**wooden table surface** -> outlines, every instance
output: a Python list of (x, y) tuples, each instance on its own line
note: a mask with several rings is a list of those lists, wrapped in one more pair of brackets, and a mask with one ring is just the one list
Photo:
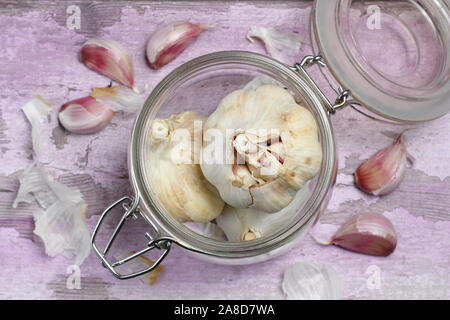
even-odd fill
[[(339, 172), (331, 203), (321, 221), (323, 228), (337, 226), (353, 214), (372, 212), (385, 214), (395, 225), (399, 237), (397, 250), (386, 259), (352, 253), (335, 247), (321, 247), (308, 236), (295, 248), (274, 260), (254, 265), (240, 266), (224, 266), (211, 264), (194, 259), (176, 246), (164, 262), (165, 269), (155, 285), (149, 286), (138, 279), (118, 281), (107, 272), (92, 253), (80, 267), (81, 277), (80, 289), (72, 289), (67, 285), (73, 260), (62, 256), (51, 258), (45, 255), (42, 244), (33, 234), (34, 225), (32, 216), (37, 204), (22, 204), (16, 209), (11, 209), (18, 187), (17, 175), (31, 162), (31, 138), (30, 127), (20, 108), (39, 93), (57, 108), (69, 100), (88, 95), (91, 87), (108, 85), (110, 80), (89, 70), (78, 61), (78, 50), (89, 37), (107, 37), (122, 42), (132, 55), (138, 83), (153, 87), (173, 68), (199, 55), (215, 51), (237, 49), (265, 53), (261, 43), (249, 43), (244, 37), (251, 26), (287, 26), (299, 32), (304, 38), (300, 55), (312, 53), (308, 33), (309, 1), (281, 2), (136, 2), (114, 1), (89, 2), (79, 1), (12, 1), (0, 0), (0, 9), (0, 131), (0, 299), (59, 299), (223, 299), (283, 299), (281, 285), (283, 270), (298, 261), (322, 263), (334, 269), (344, 283), (343, 298), (353, 299), (450, 298), (450, 114), (434, 121), (406, 127), (408, 150), (417, 160), (414, 167), (407, 169), (406, 178), (396, 191), (382, 198), (367, 196), (354, 188), (352, 174), (359, 163), (377, 150), (391, 143), (394, 136), (404, 130), (405, 126), (396, 126), (370, 120), (348, 107), (332, 117), (339, 153)], [(55, 118), (43, 131), (44, 150), (43, 165), (62, 182), (81, 191), (88, 204), (89, 226), (93, 227), (102, 209), (121, 196), (130, 192), (126, 162), (128, 140), (135, 116), (115, 115), (111, 124), (98, 134), (83, 136), (67, 134), (58, 125)], [(146, 40), (159, 23), (175, 20), (187, 20), (216, 26), (206, 32), (174, 62), (158, 71), (150, 70), (144, 61)], [(79, 6), (81, 15), (80, 30), (67, 27), (67, 8), (73, 5)]]

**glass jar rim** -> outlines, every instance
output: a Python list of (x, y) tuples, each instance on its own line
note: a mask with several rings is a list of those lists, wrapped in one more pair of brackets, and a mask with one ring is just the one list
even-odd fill
[[(329, 82), (336, 82), (345, 89), (349, 89), (354, 100), (370, 112), (375, 114), (385, 119), (403, 123), (414, 123), (432, 120), (440, 117), (449, 112), (450, 92), (450, 81), (448, 81), (448, 75), (450, 56), (450, 30), (447, 25), (450, 20), (450, 9), (440, 0), (415, 0), (416, 5), (424, 8), (423, 12), (431, 12), (430, 19), (440, 38), (443, 48), (444, 70), (439, 73), (440, 81), (437, 86), (428, 92), (422, 92), (418, 95), (394, 93), (398, 86), (393, 85), (392, 92), (385, 91), (381, 85), (381, 77), (371, 77), (367, 75), (366, 68), (371, 69), (370, 65), (361, 66), (350, 52), (348, 42), (343, 38), (340, 26), (346, 24), (352, 0), (340, 0), (336, 1), (316, 0), (310, 16), (310, 35), (314, 48), (324, 59), (327, 66), (325, 76)], [(378, 5), (382, 5), (383, 1), (379, 1)]]
[[(317, 216), (329, 198), (336, 174), (336, 151), (332, 127), (328, 112), (315, 92), (301, 76), (291, 67), (269, 57), (252, 52), (242, 51), (222, 51), (204, 55), (187, 62), (172, 71), (157, 85), (149, 96), (134, 123), (129, 152), (129, 166), (130, 178), (135, 194), (140, 200), (140, 206), (146, 215), (160, 230), (163, 236), (168, 237), (174, 242), (186, 249), (211, 256), (230, 258), (243, 258), (261, 255), (283, 247), (294, 240), (304, 227), (317, 221)], [(316, 119), (322, 139), (323, 159), (321, 173), (319, 174), (315, 191), (308, 200), (304, 210), (305, 214), (297, 218), (294, 224), (272, 235), (254, 240), (240, 243), (217, 241), (203, 236), (185, 227), (179, 228), (180, 223), (175, 223), (158, 209), (144, 181), (145, 169), (143, 165), (144, 151), (142, 147), (146, 136), (145, 125), (153, 118), (169, 94), (197, 72), (214, 67), (227, 65), (238, 64), (243, 68), (256, 67), (270, 74), (276, 74), (291, 82), (302, 95), (307, 97), (316, 115)]]

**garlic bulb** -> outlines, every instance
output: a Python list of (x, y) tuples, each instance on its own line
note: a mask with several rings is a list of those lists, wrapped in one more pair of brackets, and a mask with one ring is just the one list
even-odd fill
[(318, 129), (313, 115), (305, 108), (297, 104), (294, 99), (285, 89), (272, 85), (265, 85), (253, 90), (237, 90), (226, 96), (204, 124), (204, 139), (201, 157), (201, 168), (206, 179), (215, 186), (226, 203), (236, 208), (250, 208), (270, 213), (278, 212), (290, 203), (299, 189), (319, 171), (322, 158), (322, 152), (318, 137)]
[(201, 140), (202, 119), (197, 117), (194, 112), (183, 112), (166, 119), (155, 119), (152, 124), (149, 140), (150, 145), (147, 154), (147, 169), (153, 190), (162, 204), (169, 213), (180, 221), (206, 222), (215, 219), (222, 211), (224, 203), (212, 186), (206, 180), (203, 176), (198, 162)]
[(225, 234), (228, 241), (237, 242), (257, 239), (263, 236), (267, 236), (281, 230), (282, 227), (288, 225), (297, 214), (301, 208), (302, 204), (306, 203), (311, 194), (308, 183), (296, 194), (295, 198), (289, 205), (279, 212), (270, 214), (254, 209), (238, 209), (227, 205), (220, 216), (216, 218), (217, 225)]

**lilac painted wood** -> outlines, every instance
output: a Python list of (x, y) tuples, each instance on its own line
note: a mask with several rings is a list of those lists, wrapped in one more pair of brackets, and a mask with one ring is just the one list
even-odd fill
[[(265, 53), (260, 43), (249, 43), (244, 36), (252, 25), (269, 26), (284, 24), (305, 37), (299, 57), (312, 52), (308, 32), (309, 2), (198, 2), (194, 3), (178, 2), (77, 2), (81, 10), (81, 30), (71, 30), (66, 25), (69, 2), (51, 1), (0, 1), (0, 89), (0, 298), (157, 299), (171, 298), (250, 299), (283, 298), (281, 287), (282, 274), (286, 267), (298, 261), (318, 262), (331, 266), (344, 281), (344, 298), (354, 299), (407, 298), (450, 298), (450, 151), (447, 144), (450, 139), (450, 114), (432, 122), (407, 127), (408, 150), (417, 160), (415, 167), (408, 170), (405, 180), (395, 192), (383, 198), (369, 197), (353, 187), (352, 173), (362, 160), (391, 142), (393, 137), (406, 128), (371, 121), (348, 107), (332, 117), (339, 149), (339, 174), (334, 194), (327, 212), (321, 221), (323, 229), (331, 230), (353, 214), (367, 212), (383, 213), (391, 219), (399, 234), (398, 249), (388, 258), (371, 257), (348, 252), (335, 247), (322, 247), (308, 237), (295, 249), (275, 260), (255, 265), (234, 267), (209, 264), (194, 259), (176, 246), (164, 263), (166, 269), (155, 286), (149, 286), (136, 279), (125, 281), (115, 280), (101, 265), (92, 253), (81, 267), (81, 289), (70, 290), (66, 284), (69, 275), (66, 270), (73, 260), (63, 257), (49, 258), (44, 253), (42, 243), (33, 236), (32, 213), (36, 205), (21, 205), (16, 209), (10, 208), (18, 187), (17, 174), (31, 162), (31, 142), (30, 127), (19, 108), (37, 94), (42, 95), (57, 108), (66, 101), (88, 95), (91, 87), (109, 85), (109, 80), (89, 70), (78, 61), (79, 46), (88, 38), (95, 36), (110, 37), (123, 43), (132, 54), (138, 83), (154, 86), (175, 67), (197, 56), (214, 51), (237, 49)], [(133, 116), (117, 115), (109, 126), (98, 134), (86, 136), (69, 135), (59, 128), (55, 119), (44, 129), (45, 166), (63, 183), (80, 189), (88, 203), (89, 225), (93, 227), (102, 209), (123, 195), (130, 193), (126, 161), (128, 140), (133, 121)], [(206, 32), (175, 61), (158, 71), (150, 70), (145, 61), (145, 41), (158, 24), (169, 20), (186, 20), (216, 26)], [(131, 245), (139, 246), (144, 242), (140, 226), (129, 226), (127, 233)], [(374, 286), (372, 281), (380, 274), (378, 285)]]

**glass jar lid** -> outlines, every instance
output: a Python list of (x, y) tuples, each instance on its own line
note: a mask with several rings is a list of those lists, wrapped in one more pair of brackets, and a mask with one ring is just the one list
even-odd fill
[(447, 113), (450, 109), (450, 9), (447, 1), (438, 0), (363, 1), (349, 0), (316, 0), (312, 16), (312, 37), (319, 53), (325, 61), (333, 79), (329, 80), (350, 91), (354, 100), (376, 114), (388, 119), (405, 122), (415, 122), (435, 119)]

